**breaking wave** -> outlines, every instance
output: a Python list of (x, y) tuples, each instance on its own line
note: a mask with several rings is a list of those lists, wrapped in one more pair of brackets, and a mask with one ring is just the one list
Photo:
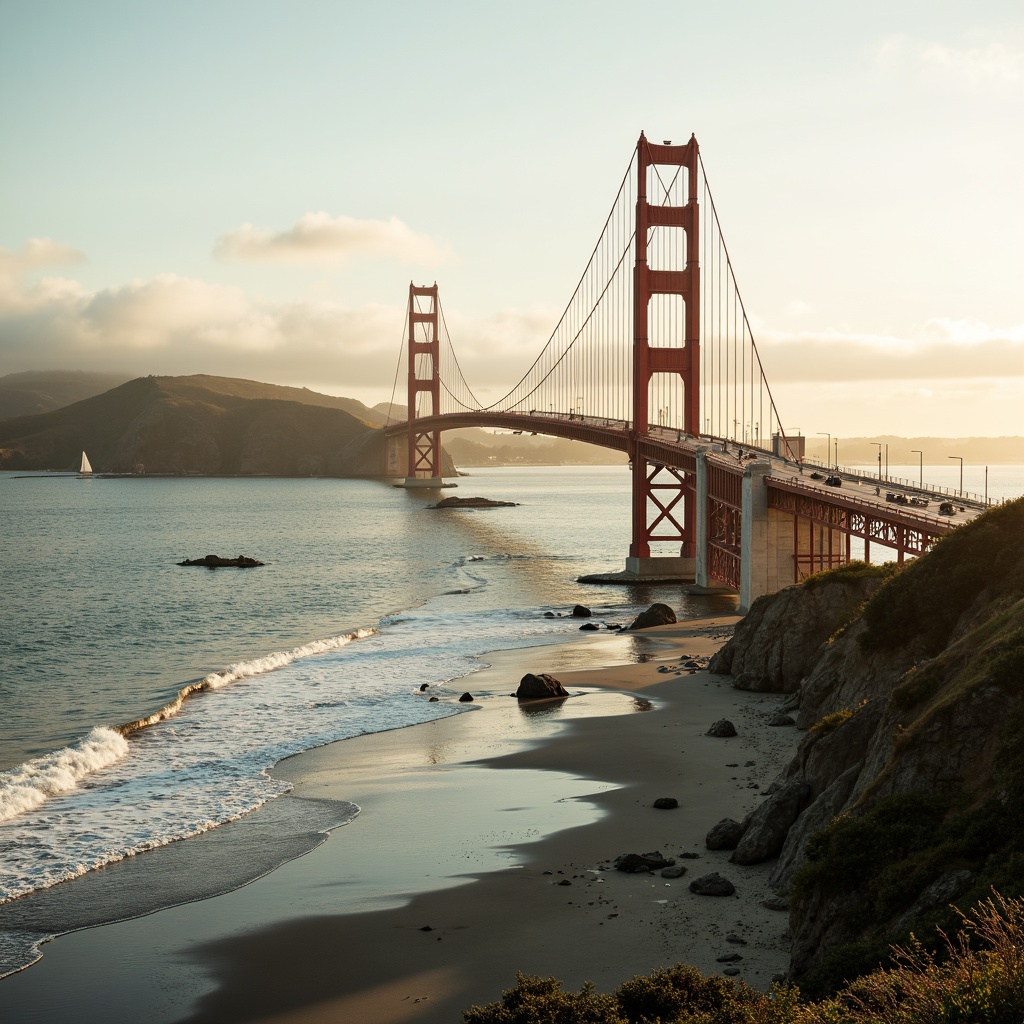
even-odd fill
[(74, 744), (29, 761), (14, 769), (0, 773), (0, 822), (37, 807), (50, 797), (72, 791), (87, 776), (118, 761), (127, 755), (129, 748), (128, 742), (119, 731), (104, 727), (94, 727), (88, 735)]

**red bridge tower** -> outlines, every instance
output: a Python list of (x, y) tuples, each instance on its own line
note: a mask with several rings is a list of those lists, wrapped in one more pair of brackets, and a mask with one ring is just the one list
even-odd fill
[[(695, 475), (646, 460), (641, 439), (650, 429), (649, 408), (651, 379), (657, 374), (678, 374), (684, 383), (683, 432), (698, 438), (700, 431), (699, 385), (700, 307), (699, 218), (697, 191), (699, 147), (694, 136), (683, 146), (651, 144), (642, 133), (637, 145), (638, 181), (636, 216), (634, 283), (633, 417), (629, 452), (632, 465), (632, 535), (627, 570), (639, 576), (692, 575), (696, 536)], [(652, 346), (650, 336), (650, 302), (657, 295), (680, 296), (684, 302), (683, 337)], [(648, 169), (661, 164), (685, 169), (687, 203), (681, 206), (651, 204), (647, 198)], [(652, 228), (679, 229), (685, 231), (685, 267), (681, 269), (653, 269), (649, 260)], [(650, 559), (651, 541), (679, 541), (679, 559)]]

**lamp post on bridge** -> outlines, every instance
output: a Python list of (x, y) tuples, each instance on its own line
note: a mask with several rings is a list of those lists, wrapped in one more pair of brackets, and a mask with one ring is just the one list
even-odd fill
[(870, 443), (878, 447), (878, 478), (880, 482), (882, 479), (882, 443), (878, 442), (872, 442)]
[(923, 450), (911, 450), (912, 453), (919, 454), (919, 488), (923, 489)]
[(960, 479), (959, 483), (958, 496), (962, 497), (963, 487), (963, 457), (955, 456), (947, 456), (947, 458), (959, 460), (960, 468)]
[(820, 432), (815, 432), (820, 436), (826, 436), (827, 438), (826, 455), (825, 462), (828, 463), (831, 455), (832, 447), (831, 434), (828, 432)]

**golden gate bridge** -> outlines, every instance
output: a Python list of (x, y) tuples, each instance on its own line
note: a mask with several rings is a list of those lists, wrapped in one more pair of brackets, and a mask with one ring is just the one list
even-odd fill
[[(695, 136), (683, 145), (655, 144), (641, 134), (593, 251), (561, 317), (533, 364), (504, 396), (488, 405), (481, 402), (465, 379), (443, 316), (438, 286), (409, 286), (406, 341), (408, 420), (388, 425), (387, 474), (404, 478), (407, 487), (442, 487), (440, 435), (445, 430), (471, 426), (499, 427), (578, 440), (624, 452), (629, 458), (632, 499), (631, 541), (622, 580), (687, 580), (704, 589), (736, 589), (743, 610), (758, 596), (851, 560), (851, 538), (861, 538), (868, 560), (872, 543), (893, 549), (899, 561), (922, 552), (950, 528), (981, 511), (962, 502), (949, 514), (887, 503), (877, 485), (864, 488), (865, 477), (844, 491), (837, 473), (817, 481), (803, 472), (803, 437), (788, 437), (770, 389), (736, 279)], [(652, 555), (652, 545), (671, 545), (672, 555)]]

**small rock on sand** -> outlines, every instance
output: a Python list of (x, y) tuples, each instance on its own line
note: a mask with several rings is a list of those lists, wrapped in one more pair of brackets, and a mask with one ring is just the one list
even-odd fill
[(737, 736), (737, 731), (733, 723), (726, 719), (721, 719), (713, 724), (705, 734), (709, 736), (726, 738)]
[(663, 797), (655, 799), (652, 806), (657, 809), (674, 809), (678, 807), (678, 799), (671, 797)]

